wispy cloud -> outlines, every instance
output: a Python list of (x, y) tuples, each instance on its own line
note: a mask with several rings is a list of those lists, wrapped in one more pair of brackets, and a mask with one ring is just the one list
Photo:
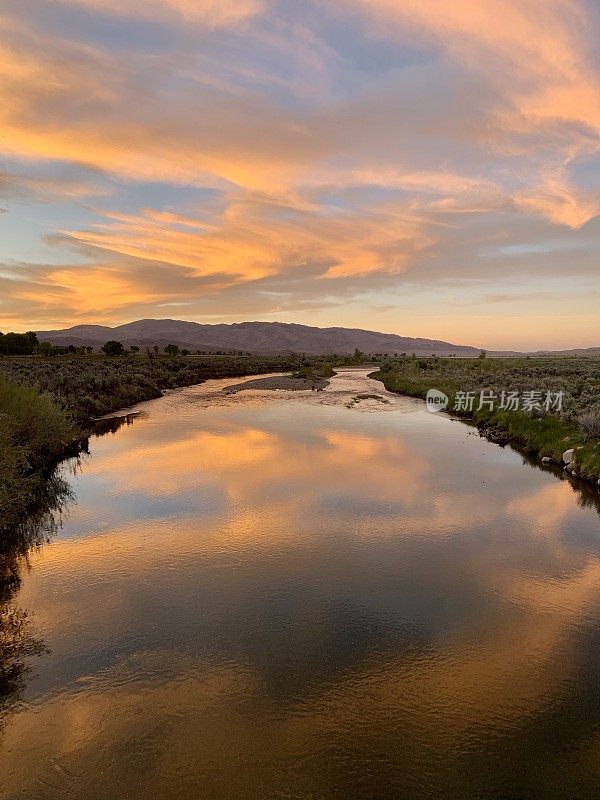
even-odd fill
[(66, 5), (85, 7), (97, 13), (130, 17), (136, 19), (149, 19), (161, 21), (170, 20), (175, 16), (208, 27), (219, 27), (233, 25), (262, 13), (267, 6), (267, 0), (146, 0), (142, 3), (137, 0), (56, 0)]
[[(455, 0), (327, 0), (323, 3), (210, 0), (63, 0), (53, 3), (7, 1), (2, 15), (0, 125), (6, 161), (0, 168), (0, 192), (14, 225), (6, 261), (13, 273), (0, 303), (0, 325), (32, 312), (39, 320), (62, 310), (66, 319), (83, 312), (105, 320), (142, 309), (147, 313), (165, 303), (187, 303), (190, 317), (210, 313), (267, 313), (280, 307), (285, 313), (329, 304), (333, 314), (350, 296), (366, 310), (387, 305), (385, 293), (431, 282), (430, 302), (437, 302), (435, 282), (453, 281), (456, 291), (467, 299), (473, 282), (540, 278), (573, 269), (569, 250), (555, 246), (558, 235), (578, 236), (588, 249), (576, 266), (582, 280), (593, 280), (600, 239), (595, 219), (600, 213), (600, 74), (596, 52), (600, 22), (587, 0)], [(42, 229), (56, 234), (38, 244), (53, 251), (47, 269), (27, 260), (29, 204), (41, 199), (49, 207)], [(521, 247), (524, 237), (540, 251), (529, 258), (507, 247), (491, 262), (485, 252), (495, 242)], [(86, 259), (70, 266), (74, 246)]]

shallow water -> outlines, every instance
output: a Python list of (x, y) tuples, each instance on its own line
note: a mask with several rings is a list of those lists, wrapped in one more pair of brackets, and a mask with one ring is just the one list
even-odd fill
[[(70, 479), (77, 499), (59, 533), (22, 563), (22, 584), (12, 601), (33, 614), (29, 623), (49, 651), (31, 658), (33, 669), (0, 720), (0, 798), (228, 798), (457, 798), (596, 798), (600, 776), (600, 524), (597, 506), (585, 504), (569, 483), (474, 435), (472, 429), (445, 416), (428, 414), (419, 402), (390, 395), (364, 371), (341, 373), (325, 392), (221, 392), (230, 381), (212, 381), (142, 405), (133, 423), (91, 442), (91, 454)], [(382, 397), (352, 403), (360, 392)]]

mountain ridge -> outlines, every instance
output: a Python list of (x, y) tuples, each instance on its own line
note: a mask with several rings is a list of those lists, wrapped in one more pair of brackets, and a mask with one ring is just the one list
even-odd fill
[[(93, 346), (96, 350), (108, 339), (117, 339), (127, 347), (134, 345), (144, 349), (174, 343), (193, 352), (197, 350), (210, 353), (234, 350), (259, 354), (271, 354), (295, 352), (315, 355), (352, 353), (357, 349), (367, 354), (380, 353), (390, 355), (398, 354), (476, 356), (482, 351), (479, 347), (451, 343), (442, 340), (403, 336), (364, 329), (335, 326), (323, 328), (292, 323), (253, 321), (211, 324), (169, 319), (143, 319), (112, 327), (92, 324), (83, 324), (64, 329), (37, 331), (39, 339), (58, 345)], [(489, 351), (489, 356), (563, 356), (600, 357), (599, 347), (573, 348), (564, 350), (510, 351)]]
[(322, 328), (291, 323), (253, 321), (237, 323), (206, 324), (182, 320), (162, 319), (143, 319), (112, 327), (99, 325), (83, 324), (69, 328), (36, 332), (40, 340), (62, 345), (91, 346), (97, 347), (109, 339), (116, 339), (128, 346), (150, 347), (167, 341), (192, 350), (237, 350), (256, 353), (301, 352), (313, 355), (332, 353), (351, 353), (357, 349), (368, 354), (379, 353), (390, 354), (437, 354), (478, 355), (479, 348), (419, 337), (408, 337), (363, 329), (337, 326)]

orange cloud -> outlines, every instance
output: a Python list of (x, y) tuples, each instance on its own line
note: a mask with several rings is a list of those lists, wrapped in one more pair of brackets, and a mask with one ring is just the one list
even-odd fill
[(517, 206), (528, 212), (545, 217), (555, 224), (565, 225), (573, 229), (579, 229), (589, 221), (600, 214), (600, 201), (598, 197), (588, 192), (579, 191), (569, 183), (568, 179), (559, 171), (548, 176), (542, 184), (531, 191), (517, 194), (514, 199)]
[[(588, 7), (576, 0), (455, 0), (330, 0), (316, 7), (315, 19), (331, 14), (325, 25), (316, 24), (306, 12), (282, 11), (266, 0), (147, 0), (57, 0), (41, 15), (10, 0), (0, 16), (0, 134), (7, 159), (20, 162), (0, 183), (3, 199), (68, 199), (72, 205), (46, 220), (40, 230), (68, 234), (52, 241), (96, 249), (94, 265), (23, 265), (17, 252), (0, 301), (1, 319), (14, 320), (34, 313), (38, 321), (88, 313), (106, 319), (112, 304), (118, 316), (153, 313), (160, 303), (195, 303), (189, 315), (267, 313), (343, 301), (403, 274), (438, 289), (439, 279), (489, 280), (489, 263), (481, 259), (482, 244), (504, 234), (520, 242), (524, 224), (537, 224), (535, 235), (547, 236), (551, 225), (578, 231), (600, 212), (600, 202), (578, 177), (577, 168), (600, 153), (600, 86)], [(327, 36), (328, 25), (349, 8), (365, 17), (344, 47)], [(111, 43), (110, 25), (89, 36), (91, 15), (127, 16), (122, 42)], [(390, 41), (375, 69), (364, 70), (361, 65), (383, 36)], [(104, 194), (101, 222), (95, 225), (83, 199)], [(158, 46), (147, 38), (148, 19), (170, 26)], [(161, 198), (151, 189), (151, 198), (135, 205), (143, 183), (165, 183)], [(59, 163), (72, 172), (70, 181), (48, 177)], [(66, 6), (88, 9), (62, 25)], [(413, 331), (423, 333), (428, 312), (421, 307)], [(446, 312), (435, 320), (441, 338), (448, 338)], [(520, 264), (511, 256), (501, 266), (514, 277)], [(545, 266), (538, 260), (528, 275), (538, 278)], [(423, 48), (419, 58), (406, 62), (415, 47)]]
[[(501, 152), (540, 155), (534, 140), (544, 133), (554, 147), (545, 144), (545, 171), (563, 169), (581, 156), (600, 152), (600, 77), (592, 59), (593, 45), (589, 37), (590, 21), (581, 3), (576, 0), (550, 0), (542, 4), (534, 0), (466, 0), (421, 2), (417, 0), (341, 0), (359, 9), (370, 19), (377, 35), (408, 41), (414, 36), (441, 47), (450, 58), (485, 77), (505, 101), (505, 108), (498, 108), (481, 135), (483, 143)], [(582, 197), (555, 178), (544, 181), (539, 192), (518, 194), (515, 201), (523, 209), (546, 217), (555, 223), (577, 228), (599, 213), (598, 202)]]
[(82, 231), (70, 231), (69, 235), (78, 242), (117, 254), (150, 259), (193, 268), (197, 275), (230, 275), (234, 281), (250, 281), (276, 274), (285, 269), (300, 269), (308, 263), (322, 264), (322, 273), (331, 279), (380, 272), (396, 273), (404, 271), (409, 261), (434, 243), (421, 220), (412, 218), (410, 207), (390, 204), (364, 212), (333, 212), (326, 214), (320, 209), (309, 210), (305, 204), (296, 205), (293, 199), (243, 197), (239, 199), (233, 198), (218, 222), (214, 224), (149, 209), (138, 215), (111, 215), (107, 222)]
[(203, 82), (194, 67), (185, 63), (194, 59), (192, 55), (177, 57), (151, 54), (115, 56), (110, 50), (20, 29), (18, 23), (0, 17), (0, 26), (8, 36), (0, 47), (0, 129), (5, 152), (25, 159), (72, 161), (133, 180), (156, 180), (192, 185), (228, 183), (263, 189), (287, 188), (325, 148), (292, 116), (282, 114), (264, 93), (249, 93), (235, 86), (228, 88)]
[[(58, 269), (51, 274), (47, 289), (49, 301), (63, 308), (66, 302), (85, 313), (96, 312), (104, 309), (117, 308), (123, 303), (142, 302), (151, 303), (160, 299), (160, 295), (155, 292), (143, 290), (143, 286), (121, 274), (113, 267), (100, 268), (96, 266), (82, 269)], [(35, 301), (35, 295), (30, 298)]]

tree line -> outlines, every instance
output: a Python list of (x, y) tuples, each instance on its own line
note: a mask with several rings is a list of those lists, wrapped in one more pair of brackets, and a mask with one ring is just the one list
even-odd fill
[(8, 356), (49, 355), (84, 354), (86, 353), (91, 354), (95, 348), (91, 347), (76, 347), (73, 345), (64, 346), (54, 345), (49, 342), (44, 341), (40, 342), (36, 333), (32, 331), (24, 333), (16, 333), (12, 332), (4, 333), (0, 332), (0, 356)]
[[(16, 356), (41, 355), (48, 356), (71, 355), (90, 355), (94, 353), (94, 346), (56, 345), (46, 341), (39, 341), (36, 332), (30, 331), (25, 333), (0, 333), (0, 356)], [(140, 347), (132, 345), (127, 348), (120, 341), (108, 340), (99, 349), (104, 355), (113, 357), (127, 355), (135, 355), (140, 352)], [(176, 344), (169, 344), (161, 350), (158, 345), (146, 348), (146, 354), (150, 357), (157, 356), (163, 353), (169, 356), (188, 356), (193, 353), (189, 349), (183, 348)], [(245, 355), (237, 351), (220, 351), (214, 355)], [(195, 355), (201, 355), (212, 354), (198, 350)]]
[(32, 331), (21, 334), (11, 332), (4, 334), (0, 331), (0, 353), (6, 355), (30, 355), (36, 352), (39, 345), (39, 342), (36, 333)]

